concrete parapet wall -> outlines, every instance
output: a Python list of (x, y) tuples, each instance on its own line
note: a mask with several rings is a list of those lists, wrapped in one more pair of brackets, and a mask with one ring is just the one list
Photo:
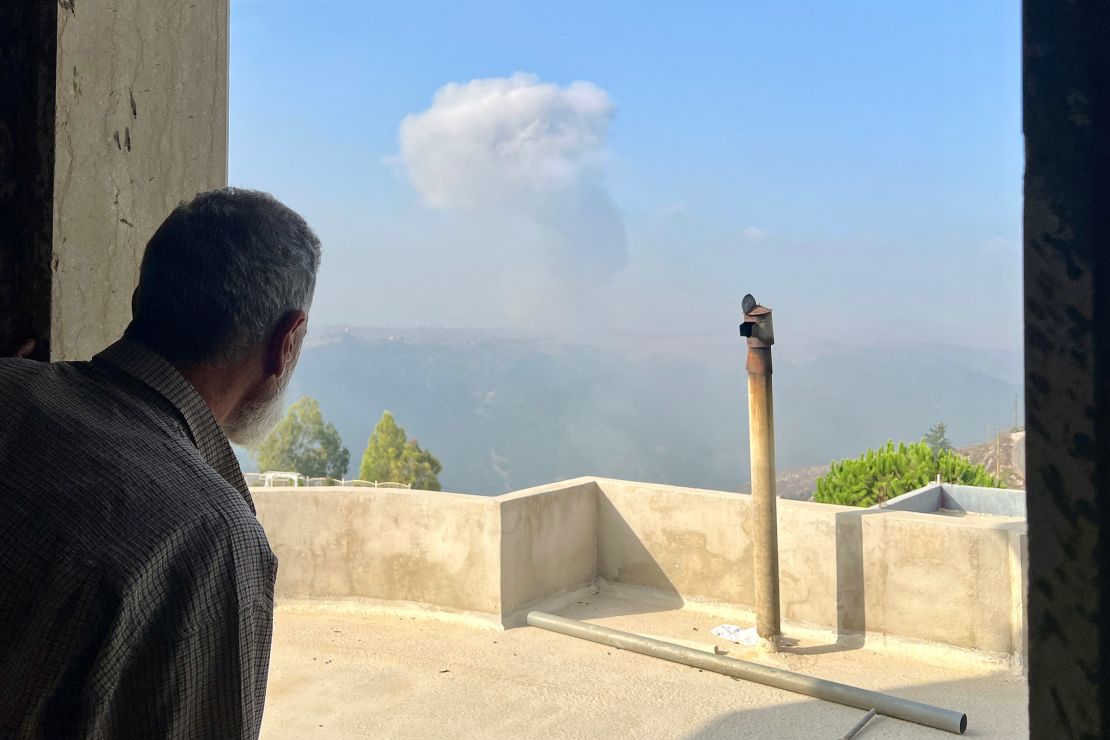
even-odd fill
[(1012, 590), (1009, 549), (1011, 536), (1022, 532), (984, 519), (958, 519), (926, 514), (895, 512), (866, 515), (862, 519), (862, 561), (866, 631), (905, 636), (993, 653), (1015, 653), (1011, 631)]
[(647, 587), (685, 598), (699, 598), (727, 603), (752, 604), (754, 597), (751, 540), (751, 497), (741, 494), (599, 479), (600, 491), (598, 517), (598, 574), (607, 581)]
[(1024, 518), (1026, 514), (1025, 491), (1019, 490), (973, 486), (945, 483), (933, 483), (869, 508), (877, 510), (932, 513), (942, 509), (997, 516), (1018, 517)]
[(592, 479), (579, 482), (574, 481), (506, 495), (496, 499), (500, 509), (501, 543), (500, 612), (507, 619), (524, 609), (548, 599), (593, 584), (597, 574), (597, 508), (598, 486)]
[(869, 508), (873, 510), (917, 512), (922, 513), (930, 513), (935, 512), (944, 507), (945, 501), (942, 486), (934, 483), (898, 496), (883, 503)]
[(253, 490), (258, 516), (279, 559), (277, 598), (367, 598), (421, 603), (451, 610), (500, 615), (501, 520), (499, 503), (492, 499), (457, 494), (345, 487), (303, 488), (261, 488)]
[[(602, 479), (583, 478), (496, 497), (388, 489), (340, 488), (254, 489), (259, 516), (279, 557), (278, 596), (283, 599), (370, 599), (480, 615), (501, 625), (515, 626), (526, 609), (558, 600), (599, 582), (649, 591), (670, 604), (712, 604), (743, 612), (754, 608), (751, 500), (749, 495)], [(1025, 595), (1028, 559), (1024, 522), (984, 516), (952, 516), (780, 500), (778, 506), (782, 615), (790, 623), (834, 632), (839, 639), (890, 638), (941, 644), (1021, 660), (1025, 649)]]
[(838, 618), (838, 607), (844, 600), (839, 592), (843, 589), (853, 604), (858, 603), (862, 594), (861, 589), (854, 589), (840, 566), (840, 560), (851, 561), (858, 551), (859, 544), (851, 525), (853, 516), (858, 522), (859, 510), (855, 508), (807, 502), (779, 500), (778, 506), (780, 569), (780, 602), (783, 619), (811, 625), (846, 628), (843, 617)]
[(942, 484), (943, 508), (1001, 516), (1026, 517), (1025, 491), (949, 484)]

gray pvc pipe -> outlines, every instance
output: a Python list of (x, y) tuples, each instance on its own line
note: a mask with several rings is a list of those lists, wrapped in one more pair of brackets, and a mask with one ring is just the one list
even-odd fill
[(533, 610), (527, 614), (527, 623), (532, 626), (638, 653), (766, 685), (865, 710), (873, 708), (880, 714), (959, 734), (966, 730), (967, 721), (966, 714), (840, 683), (727, 657), (707, 653), (691, 648), (605, 627)]

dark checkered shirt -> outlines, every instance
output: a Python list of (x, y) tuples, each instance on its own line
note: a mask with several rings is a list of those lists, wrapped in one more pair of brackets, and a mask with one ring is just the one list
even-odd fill
[(139, 343), (123, 339), (88, 362), (46, 364), (14, 359), (0, 360), (0, 738), (256, 738), (263, 712), (272, 628), (273, 592), (277, 561), (256, 518), (247, 487), (227, 440), (200, 395), (167, 361)]

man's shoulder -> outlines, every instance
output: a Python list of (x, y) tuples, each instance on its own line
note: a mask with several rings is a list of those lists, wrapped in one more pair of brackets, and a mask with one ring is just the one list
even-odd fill
[(83, 361), (75, 361), (43, 362), (20, 358), (13, 358), (5, 357), (0, 359), (0, 384), (12, 382), (21, 382), (31, 378), (55, 378), (62, 380), (68, 377), (73, 379), (79, 370), (85, 367), (90, 363)]
[(243, 545), (249, 548), (268, 544), (260, 523), (241, 493), (208, 464), (191, 444), (183, 442), (165, 445), (161, 453), (135, 461), (128, 471), (121, 471), (121, 479), (105, 493), (115, 506), (123, 507), (122, 535), (132, 526), (147, 529), (154, 543), (175, 541), (182, 533), (201, 541), (210, 541), (223, 551), (232, 552)]
[(172, 442), (186, 440), (186, 433), (170, 407), (159, 402), (157, 397), (108, 374), (87, 362), (44, 363), (4, 358), (0, 363), (0, 403), (4, 407), (9, 423), (0, 429), (0, 457), (10, 465), (19, 460), (8, 474), (23, 483), (40, 483), (60, 473), (68, 473), (67, 477), (97, 483), (105, 476), (119, 477), (119, 467), (132, 466), (146, 458), (156, 465), (159, 459), (187, 454), (187, 450)]
[(274, 557), (263, 528), (238, 491), (217, 475), (196, 480), (194, 491), (170, 489), (167, 497), (155, 499), (133, 513), (132, 524), (146, 530), (126, 547), (144, 555), (139, 559), (183, 563), (195, 563), (200, 570), (202, 563), (225, 563), (229, 566), (242, 567), (252, 563), (267, 563)]
[(0, 426), (0, 462), (6, 473), (0, 480), (0, 517), (26, 519), (27, 537), (49, 533), (81, 557), (96, 558), (96, 553), (110, 553), (144, 560), (160, 547), (174, 547), (190, 526), (194, 536), (247, 544), (265, 543), (265, 535), (244, 496), (205, 459), (173, 406), (141, 384), (97, 363), (46, 363), (0, 359), (0, 403), (6, 411), (8, 423)]
[(15, 414), (22, 412), (29, 414), (49, 409), (53, 418), (68, 413), (86, 413), (84, 407), (91, 401), (95, 402), (102, 394), (105, 384), (104, 379), (93, 371), (91, 363), (86, 361), (60, 362), (47, 363), (17, 358), (0, 358), (0, 401), (9, 412)]
[(116, 558), (106, 567), (113, 568), (120, 591), (125, 618), (141, 623), (162, 605), (172, 602), (178, 615), (175, 622), (185, 633), (244, 609), (261, 607), (272, 608), (273, 592), (277, 561), (262, 526), (236, 490), (216, 475), (216, 480), (197, 481), (207, 496), (185, 496), (167, 501), (167, 507), (134, 512), (133, 525), (145, 530), (122, 535), (128, 540), (119, 544), (120, 550), (129, 554), (127, 558)]
[(35, 367), (44, 364), (21, 358), (0, 357), (0, 380), (19, 373), (33, 371)]

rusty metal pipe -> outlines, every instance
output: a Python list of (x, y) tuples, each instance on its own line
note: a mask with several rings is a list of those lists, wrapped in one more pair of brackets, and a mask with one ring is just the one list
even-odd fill
[(781, 628), (776, 495), (772, 378), (769, 372), (765, 374), (748, 373), (748, 384), (751, 472), (752, 480), (752, 503), (754, 522), (754, 551), (756, 618), (756, 630), (766, 649), (777, 650), (781, 636)]
[(527, 623), (532, 626), (661, 659), (865, 710), (874, 708), (879, 714), (958, 734), (966, 731), (967, 719), (966, 714), (840, 683), (750, 662), (704, 652), (696, 649), (543, 612), (533, 611), (527, 614)]
[(765, 650), (778, 651), (781, 639), (781, 625), (776, 502), (772, 367), (771, 346), (774, 340), (771, 309), (759, 305), (749, 293), (743, 300), (744, 322), (741, 326), (741, 334), (747, 337), (748, 347), (747, 362), (750, 454), (753, 520), (756, 631)]

